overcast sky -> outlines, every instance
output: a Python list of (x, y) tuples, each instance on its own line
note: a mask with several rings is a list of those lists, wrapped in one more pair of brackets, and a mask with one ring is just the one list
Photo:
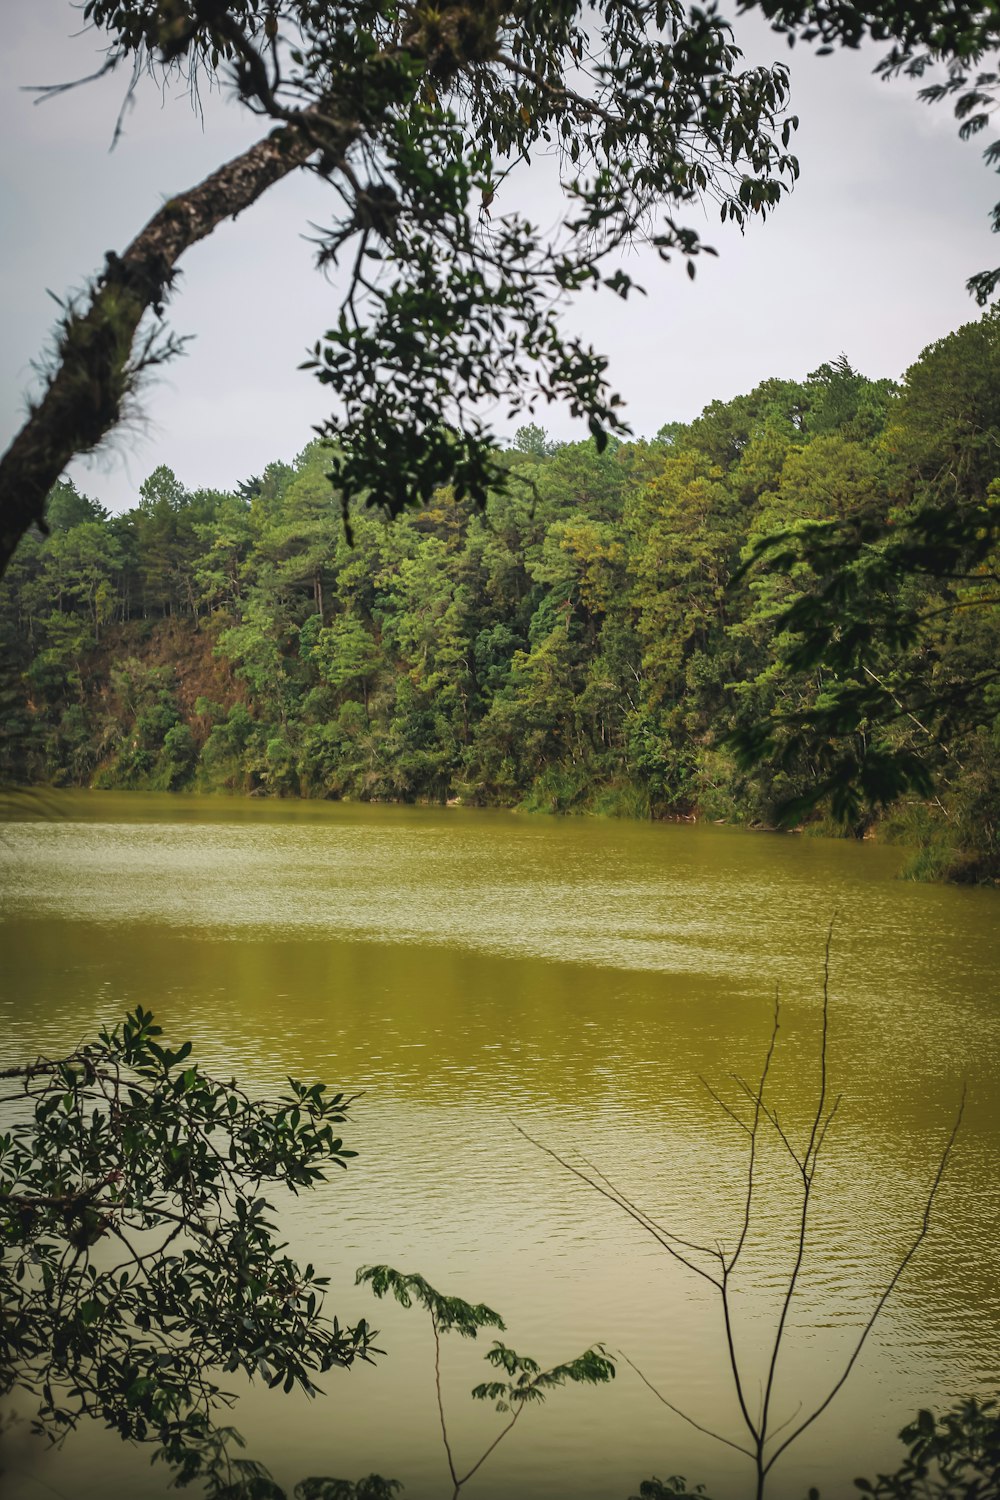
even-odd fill
[[(709, 221), (704, 232), (721, 257), (701, 260), (696, 281), (654, 260), (627, 266), (649, 289), (648, 299), (583, 298), (572, 315), (575, 326), (607, 354), (634, 432), (651, 436), (665, 421), (691, 419), (709, 400), (737, 395), (770, 375), (798, 378), (842, 352), (867, 375), (899, 377), (926, 345), (979, 314), (963, 287), (967, 276), (996, 262), (1000, 245), (988, 232), (987, 214), (1000, 186), (981, 161), (981, 144), (959, 142), (948, 108), (920, 105), (910, 82), (882, 83), (870, 75), (875, 54), (817, 58), (754, 25), (740, 34), (755, 60), (790, 60), (802, 179), (772, 219), (740, 234)], [(0, 349), (0, 447), (17, 431), (57, 310), (48, 293), (64, 296), (101, 266), (106, 249), (121, 249), (165, 198), (191, 185), (258, 136), (260, 126), (232, 103), (211, 100), (203, 127), (183, 97), (164, 100), (152, 85), (140, 92), (116, 149), (108, 151), (126, 80), (109, 78), (37, 104), (25, 86), (63, 81), (89, 72), (99, 60), (94, 34), (79, 33), (79, 11), (67, 0), (25, 0), (5, 7), (0, 83), (0, 201), (3, 251), (0, 275), (4, 336)], [(312, 269), (307, 225), (328, 213), (328, 194), (315, 179), (301, 173), (274, 188), (239, 221), (224, 225), (183, 259), (184, 276), (169, 313), (175, 331), (196, 334), (187, 351), (144, 396), (144, 422), (115, 437), (110, 451), (72, 469), (79, 486), (116, 510), (132, 505), (143, 478), (160, 462), (171, 465), (185, 485), (227, 487), (302, 448), (326, 410), (324, 392), (298, 366), (308, 345), (335, 320), (336, 294)], [(566, 414), (549, 407), (537, 419), (560, 439), (586, 435)]]

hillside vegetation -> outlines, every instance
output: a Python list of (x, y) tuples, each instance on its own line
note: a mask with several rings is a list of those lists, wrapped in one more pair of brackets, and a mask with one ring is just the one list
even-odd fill
[[(760, 538), (803, 521), (865, 513), (903, 517), (931, 488), (950, 485), (956, 507), (1000, 493), (1000, 324), (993, 314), (929, 348), (899, 386), (862, 377), (842, 358), (799, 382), (774, 379), (646, 442), (553, 445), (539, 427), (522, 428), (508, 456), (512, 481), (480, 512), (440, 491), (430, 505), (389, 522), (375, 510), (352, 509), (350, 542), (328, 479), (330, 456), (320, 443), (227, 492), (185, 490), (167, 467), (151, 474), (133, 511), (114, 517), (63, 481), (49, 499), (50, 535), (30, 534), (17, 555), (0, 598), (4, 735), (0, 773), (18, 783), (440, 801), (654, 817), (699, 816), (767, 825), (821, 774), (807, 753), (741, 770), (726, 738), (775, 709), (806, 709), (825, 693), (822, 670), (793, 670), (775, 619), (810, 581), (803, 566), (735, 575)], [(907, 745), (927, 761), (938, 795), (892, 806), (881, 830), (915, 844), (911, 873), (978, 880), (1000, 877), (1000, 693), (994, 679), (1000, 621), (989, 560), (971, 577), (902, 579), (900, 593), (919, 600), (925, 627), (911, 644), (885, 640), (876, 670), (888, 682), (945, 684), (952, 717), (929, 723), (906, 701), (893, 725), (855, 727)], [(875, 814), (857, 819), (850, 832), (864, 833)]]

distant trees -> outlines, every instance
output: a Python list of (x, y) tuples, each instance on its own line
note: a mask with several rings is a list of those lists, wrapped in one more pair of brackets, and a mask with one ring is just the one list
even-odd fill
[[(1, 686), (9, 727), (3, 768), (12, 778), (155, 787), (204, 786), (319, 796), (426, 798), (670, 816), (694, 813), (768, 824), (831, 799), (857, 832), (882, 808), (922, 850), (922, 870), (982, 880), (1000, 875), (1000, 745), (996, 691), (997, 605), (990, 483), (990, 371), (998, 325), (993, 315), (931, 348), (897, 390), (834, 361), (801, 382), (770, 381), (647, 444), (553, 445), (536, 436), (505, 454), (509, 483), (480, 510), (448, 490), (394, 524), (354, 506), (350, 545), (324, 498), (326, 455), (320, 444), (230, 493), (184, 493), (169, 470), (156, 471), (132, 513), (113, 518), (63, 486), (56, 511), (74, 524), (25, 542), (0, 600)], [(913, 517), (953, 516), (955, 531), (917, 546)], [(951, 497), (947, 511), (928, 509), (941, 471)], [(961, 539), (967, 518), (981, 518), (976, 537)]]
[[(962, 779), (963, 757), (974, 744), (976, 757), (997, 738), (997, 667), (970, 644), (992, 636), (996, 628), (1000, 556), (1000, 418), (996, 381), (1000, 374), (1000, 313), (996, 310), (924, 350), (887, 414), (884, 434), (874, 449), (855, 443), (808, 447), (804, 460), (813, 473), (777, 533), (765, 536), (749, 551), (748, 565), (764, 564), (753, 587), (774, 595), (774, 575), (794, 579), (794, 589), (770, 607), (770, 628), (777, 631), (780, 675), (793, 680), (811, 676), (822, 689), (807, 701), (775, 703), (737, 734), (734, 743), (744, 765), (758, 764), (765, 754), (784, 767), (808, 758), (814, 768), (813, 784), (790, 804), (793, 817), (829, 798), (840, 817), (857, 821), (871, 805), (886, 805), (910, 790), (926, 796), (934, 786), (955, 789)], [(994, 819), (984, 821), (987, 846), (995, 849)], [(818, 472), (813, 457), (822, 459), (827, 472)]]

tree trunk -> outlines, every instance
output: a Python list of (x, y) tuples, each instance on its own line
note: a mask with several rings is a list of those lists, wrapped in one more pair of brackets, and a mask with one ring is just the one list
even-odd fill
[(96, 446), (119, 421), (123, 403), (143, 365), (143, 354), (132, 357), (140, 322), (150, 307), (158, 313), (176, 275), (176, 263), (185, 250), (210, 234), (225, 219), (234, 217), (255, 202), (270, 186), (306, 163), (321, 145), (335, 156), (347, 148), (353, 132), (346, 124), (340, 140), (332, 142), (329, 122), (316, 109), (302, 111), (301, 122), (278, 128), (184, 194), (169, 200), (148, 222), (120, 257), (109, 251), (105, 268), (82, 306), (68, 310), (59, 331), (54, 369), (46, 389), (0, 461), (0, 577), (18, 542), (32, 524), (44, 524), (44, 504), (49, 491), (73, 457)]

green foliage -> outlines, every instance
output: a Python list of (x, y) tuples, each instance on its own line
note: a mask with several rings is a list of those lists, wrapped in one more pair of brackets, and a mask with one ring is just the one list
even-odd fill
[(108, 512), (89, 497), (80, 494), (71, 480), (64, 479), (57, 482), (47, 500), (45, 518), (50, 531), (67, 531), (81, 524), (89, 522), (102, 522), (108, 520)]
[(357, 1274), (358, 1284), (369, 1284), (377, 1297), (391, 1296), (407, 1309), (415, 1304), (428, 1311), (435, 1344), (435, 1384), (442, 1439), (452, 1486), (452, 1500), (457, 1500), (461, 1492), (512, 1429), (528, 1406), (543, 1401), (550, 1390), (569, 1384), (604, 1384), (615, 1378), (615, 1365), (604, 1346), (597, 1344), (572, 1361), (545, 1369), (530, 1356), (523, 1356), (497, 1340), (484, 1357), (494, 1370), (508, 1378), (481, 1382), (471, 1392), (474, 1399), (492, 1401), (497, 1411), (509, 1419), (481, 1454), (463, 1474), (456, 1462), (450, 1439), (440, 1377), (441, 1335), (450, 1331), (473, 1340), (484, 1327), (505, 1328), (499, 1314), (483, 1304), (473, 1304), (439, 1293), (419, 1274), (404, 1274), (384, 1265), (360, 1268)]
[(33, 1428), (55, 1442), (90, 1417), (131, 1441), (150, 1443), (181, 1485), (199, 1477), (213, 1496), (233, 1495), (232, 1474), (241, 1476), (240, 1496), (281, 1494), (257, 1463), (237, 1457), (238, 1435), (215, 1420), (228, 1397), (222, 1381), (234, 1374), (314, 1395), (322, 1373), (371, 1357), (371, 1332), (363, 1320), (350, 1329), (322, 1315), (325, 1279), (290, 1258), (277, 1238), (268, 1187), (301, 1193), (355, 1156), (334, 1128), (346, 1121), (349, 1097), (290, 1079), (287, 1094), (273, 1102), (252, 1101), (236, 1084), (216, 1081), (191, 1060), (191, 1042), (169, 1048), (150, 1014), (138, 1011), (67, 1058), (6, 1069), (8, 1119), (0, 1139), (0, 1289), (5, 1310), (0, 1389), (34, 1402)]
[[(601, 354), (564, 331), (565, 303), (590, 289), (625, 298), (638, 289), (620, 261), (633, 242), (646, 242), (666, 261), (677, 255), (693, 277), (698, 253), (715, 253), (683, 218), (706, 197), (740, 227), (774, 209), (797, 176), (785, 66), (746, 67), (728, 24), (714, 9), (656, 0), (592, 10), (579, 2), (521, 8), (497, 3), (388, 6), (357, 0), (319, 6), (304, 0), (197, 5), (86, 0), (83, 18), (107, 42), (106, 72), (122, 65), (184, 78), (191, 88), (234, 75), (242, 105), (283, 125), (283, 142), (337, 191), (336, 210), (316, 236), (318, 266), (346, 265), (341, 307), (304, 364), (332, 392), (334, 412), (321, 430), (332, 439), (325, 472), (340, 493), (349, 530), (351, 505), (362, 503), (397, 513), (446, 487), (481, 506), (511, 475), (485, 414), (502, 402), (508, 418), (529, 417), (540, 403), (563, 400), (604, 451), (612, 435), (627, 432)], [(160, 313), (184, 244), (173, 244), (168, 224), (155, 239), (158, 254), (112, 258), (87, 307), (67, 319), (54, 382), (73, 421), (47, 433), (45, 411), (32, 414), (27, 429), (36, 485), (45, 466), (36, 456), (59, 441), (90, 446), (117, 420), (137, 367), (169, 352), (129, 358), (144, 308)], [(556, 236), (505, 204), (491, 217), (511, 162), (549, 154), (556, 143), (566, 187)], [(177, 486), (157, 484), (147, 498), (143, 527), (160, 541), (189, 529), (186, 498)], [(198, 202), (199, 238), (232, 212), (217, 173), (214, 193)], [(146, 600), (160, 607), (164, 575), (151, 569), (142, 578)], [(525, 451), (543, 454), (534, 422), (524, 421)], [(586, 89), (576, 88), (580, 58), (589, 58)]]
[(871, 808), (886, 807), (908, 791), (928, 796), (935, 768), (951, 757), (953, 740), (992, 727), (997, 669), (988, 652), (955, 649), (970, 632), (967, 611), (984, 637), (995, 630), (997, 547), (1000, 542), (1000, 491), (995, 484), (995, 456), (1000, 430), (995, 381), (1000, 370), (1000, 315), (993, 313), (926, 350), (907, 378), (885, 434), (886, 472), (883, 484), (861, 492), (848, 514), (803, 519), (759, 539), (747, 550), (743, 574), (763, 566), (766, 582), (782, 576), (794, 586), (770, 608), (771, 627), (777, 632), (779, 673), (792, 681), (807, 674), (823, 684), (802, 703), (781, 702), (737, 731), (730, 740), (743, 767), (752, 767), (768, 757), (781, 769), (812, 763), (809, 787), (785, 802), (784, 819), (793, 822), (826, 798), (843, 821), (856, 824)]
[(185, 723), (177, 722), (169, 728), (164, 736), (161, 760), (163, 764), (162, 781), (165, 790), (174, 790), (183, 785), (191, 776), (197, 757), (197, 748), (191, 728)]
[(967, 1398), (939, 1417), (925, 1408), (898, 1435), (909, 1451), (893, 1475), (879, 1474), (874, 1481), (859, 1479), (854, 1482), (860, 1493), (880, 1500), (995, 1500), (1000, 1496), (1000, 1416), (996, 1401)]
[[(674, 0), (651, 0), (589, 14), (577, 2), (523, 10), (497, 4), (385, 7), (358, 0), (320, 9), (299, 0), (188, 8), (88, 0), (84, 17), (109, 38), (109, 65), (145, 65), (197, 79), (234, 66), (245, 104), (280, 121), (302, 108), (326, 109), (329, 77), (337, 77), (338, 118), (372, 148), (373, 181), (344, 170), (341, 140), (317, 138), (326, 155), (320, 166), (346, 199), (346, 212), (318, 238), (319, 263), (349, 258), (350, 284), (336, 325), (317, 342), (309, 365), (339, 398), (331, 472), (346, 493), (398, 509), (448, 483), (481, 501), (505, 476), (479, 409), (502, 396), (512, 415), (530, 412), (536, 399), (565, 395), (602, 445), (622, 424), (604, 381), (605, 360), (559, 330), (557, 305), (569, 294), (593, 286), (625, 298), (636, 289), (623, 267), (605, 262), (633, 238), (645, 238), (666, 258), (679, 253), (693, 276), (700, 235), (677, 220), (693, 201), (709, 197), (737, 225), (774, 208), (798, 172), (787, 146), (799, 121), (786, 113), (787, 77), (784, 67), (744, 69), (724, 17)], [(997, 75), (969, 70), (999, 39), (989, 9), (954, 14), (947, 7), (741, 0), (740, 9), (760, 9), (776, 30), (853, 48), (866, 36), (893, 42), (880, 70), (920, 77), (933, 60), (948, 64), (947, 81), (922, 91), (927, 100), (953, 97), (963, 136), (986, 124)], [(514, 212), (490, 218), (509, 163), (554, 143), (561, 154), (568, 191), (557, 250), (546, 245), (537, 228)], [(825, 420), (843, 424), (848, 367), (843, 359), (823, 368), (828, 398)], [(574, 86), (579, 58), (589, 57), (595, 89), (581, 95)], [(536, 424), (519, 428), (520, 450), (542, 454)], [(990, 272), (973, 281), (984, 299), (992, 288)]]
[(704, 1486), (699, 1484), (689, 1487), (687, 1482), (683, 1477), (674, 1475), (663, 1481), (655, 1476), (640, 1483), (638, 1496), (631, 1496), (629, 1500), (701, 1500), (705, 1495)]
[(990, 455), (1000, 451), (1000, 326), (992, 315), (928, 349), (899, 386), (863, 378), (841, 356), (799, 382), (771, 380), (646, 444), (554, 444), (532, 427), (504, 457), (508, 483), (479, 510), (448, 488), (392, 524), (354, 504), (349, 546), (326, 480), (331, 451), (319, 442), (227, 495), (188, 494), (165, 467), (149, 478), (134, 513), (102, 521), (92, 502), (66, 501), (67, 528), (24, 548), (0, 603), (0, 691), (9, 728), (2, 764), (11, 780), (472, 804), (651, 817), (706, 816), (772, 826), (832, 813), (853, 834), (912, 800), (942, 807), (931, 841), (910, 824), (918, 855), (909, 874), (982, 881), (1000, 879), (1000, 691), (997, 674), (999, 493)]
[(583, 1384), (603, 1384), (615, 1378), (615, 1364), (602, 1345), (595, 1346), (576, 1359), (546, 1370), (530, 1357), (520, 1356), (500, 1342), (496, 1342), (485, 1357), (488, 1362), (511, 1377), (507, 1381), (499, 1380), (487, 1381), (472, 1388), (473, 1399), (494, 1401), (497, 1412), (515, 1411), (524, 1403), (544, 1401), (547, 1392), (568, 1383)]
[(483, 1327), (505, 1328), (501, 1316), (484, 1304), (469, 1304), (461, 1299), (440, 1294), (419, 1274), (404, 1274), (384, 1265), (374, 1265), (358, 1269), (356, 1283), (369, 1285), (377, 1299), (390, 1295), (404, 1308), (410, 1308), (415, 1303), (429, 1312), (439, 1332), (457, 1332), (461, 1337), (474, 1338)]
[(391, 1500), (404, 1486), (398, 1481), (385, 1479), (381, 1476), (373, 1473), (355, 1482), (345, 1480), (322, 1478), (309, 1478), (297, 1484), (294, 1492), (295, 1500)]

